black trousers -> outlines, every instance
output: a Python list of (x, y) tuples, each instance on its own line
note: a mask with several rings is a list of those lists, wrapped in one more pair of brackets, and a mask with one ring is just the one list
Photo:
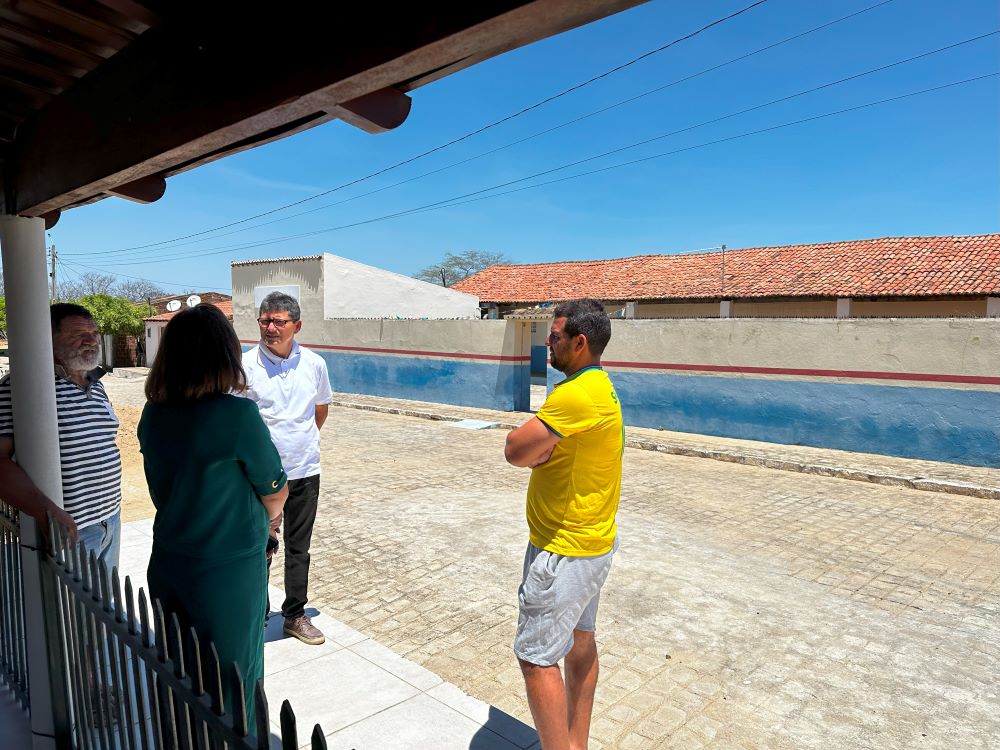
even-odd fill
[(286, 597), (282, 605), (282, 613), (285, 618), (292, 618), (302, 615), (308, 599), (307, 593), (308, 587), (310, 556), (309, 552), (314, 523), (317, 511), (320, 475), (288, 481), (289, 495), (284, 508), (283, 532), (284, 542), (284, 586)]

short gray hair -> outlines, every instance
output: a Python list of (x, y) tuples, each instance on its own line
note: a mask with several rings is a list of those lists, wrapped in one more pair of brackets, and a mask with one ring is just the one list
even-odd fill
[(296, 321), (300, 320), (300, 307), (297, 301), (289, 295), (281, 292), (275, 291), (265, 296), (261, 303), (259, 311), (259, 315), (268, 312), (282, 311), (287, 312), (292, 320)]

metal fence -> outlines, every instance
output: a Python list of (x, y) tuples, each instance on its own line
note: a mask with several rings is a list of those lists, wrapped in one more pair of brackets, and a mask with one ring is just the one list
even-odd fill
[[(55, 720), (57, 746), (85, 750), (263, 750), (272, 748), (268, 705), (261, 680), (252, 686), (254, 719), (249, 719), (245, 701), (247, 686), (236, 665), (221, 665), (213, 644), (201, 641), (192, 628), (182, 628), (176, 615), (165, 613), (157, 600), (151, 603), (142, 589), (136, 594), (128, 576), (122, 587), (117, 569), (109, 571), (79, 545), (70, 544), (65, 530), (49, 521), (54, 531), (42, 556), (45, 578), (54, 585), (44, 587), (46, 620), (57, 625), (46, 630), (58, 633), (60, 663), (52, 671), (53, 690), (63, 694), (53, 697), (53, 705), (67, 707)], [(14, 689), (27, 709), (28, 699), (16, 513), (3, 503), (0, 508), (3, 613), (0, 649), (3, 671), (0, 678)], [(299, 747), (297, 724), (290, 702), (284, 700), (280, 713), (280, 748), (290, 750)], [(311, 736), (311, 750), (327, 750), (322, 728), (316, 724)], [(224, 684), (229, 688), (230, 700), (224, 703)]]
[(26, 710), (29, 706), (27, 664), (25, 645), (25, 633), (20, 552), (19, 512), (10, 505), (0, 500), (0, 680), (10, 688), (18, 701)]

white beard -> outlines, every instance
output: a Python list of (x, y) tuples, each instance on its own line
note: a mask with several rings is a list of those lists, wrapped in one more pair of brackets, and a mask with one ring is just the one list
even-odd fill
[(95, 348), (93, 351), (79, 350), (64, 356), (60, 356), (60, 362), (65, 369), (72, 371), (86, 372), (92, 370), (97, 366), (99, 357), (99, 350)]

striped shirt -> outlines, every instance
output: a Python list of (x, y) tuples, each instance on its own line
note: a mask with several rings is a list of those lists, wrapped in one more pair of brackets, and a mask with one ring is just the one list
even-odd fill
[[(119, 423), (102, 384), (94, 380), (85, 390), (56, 373), (55, 382), (63, 496), (63, 506), (80, 529), (102, 521), (118, 513), (121, 503), (121, 462), (119, 450), (115, 441)], [(14, 438), (10, 380), (8, 376), (0, 380), (0, 438)]]

